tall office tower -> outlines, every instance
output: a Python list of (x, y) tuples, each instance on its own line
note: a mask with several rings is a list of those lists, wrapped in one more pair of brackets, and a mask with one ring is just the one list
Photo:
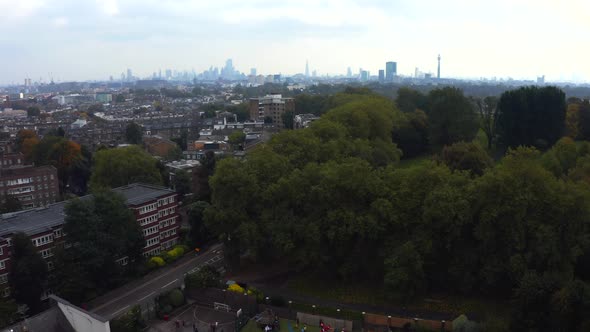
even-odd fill
[(347, 72), (347, 77), (350, 77), (348, 78), (352, 77), (352, 72), (351, 67), (348, 67)]
[(256, 76), (257, 74), (257, 69), (255, 68), (251, 68), (250, 71), (250, 75), (252, 76)]
[(121, 73), (121, 81), (125, 81), (125, 73)]
[(437, 79), (440, 79), (440, 65), (441, 57), (439, 53), (438, 58), (438, 62), (437, 75)]
[(309, 77), (310, 73), (309, 72), (309, 63), (306, 59), (305, 73), (305, 77)]
[(172, 76), (172, 72), (171, 69), (166, 69), (165, 74), (166, 72), (166, 79), (169, 80), (170, 80)]
[(163, 70), (159, 69), (158, 74), (158, 78), (161, 79), (162, 79), (162, 71)]
[(131, 81), (133, 77), (131, 69), (128, 68), (127, 71), (127, 80), (130, 81)]
[(112, 82), (114, 80), (112, 75), (111, 74), (109, 80)]
[(381, 69), (380, 71), (379, 69), (379, 82), (384, 82), (385, 78), (385, 71)]
[(389, 61), (391, 62), (386, 62), (386, 64), (385, 77), (386, 81), (393, 81), (394, 76), (398, 75), (397, 74), (397, 63), (395, 62), (393, 62)]
[(317, 70), (313, 70), (312, 75), (313, 77), (317, 77)]

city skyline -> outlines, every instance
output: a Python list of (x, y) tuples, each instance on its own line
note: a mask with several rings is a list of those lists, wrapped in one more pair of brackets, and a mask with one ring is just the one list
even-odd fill
[[(11, 32), (0, 35), (0, 62), (4, 64), (0, 72), (0, 84), (22, 84), (24, 78), (67, 81), (106, 80), (131, 67), (138, 77), (147, 77), (160, 68), (174, 68), (201, 72), (213, 65), (221, 68), (226, 59), (233, 58), (238, 71), (247, 73), (249, 68), (257, 68), (258, 73), (291, 75), (304, 72), (305, 61), (309, 60), (311, 68), (321, 74), (345, 74), (349, 66), (356, 72), (360, 67), (374, 74), (385, 67), (386, 60), (398, 62), (398, 74), (412, 76), (417, 67), (423, 72), (437, 73), (437, 54), (442, 54), (441, 77), (448, 78), (511, 77), (517, 79), (532, 79), (545, 74), (547, 81), (590, 81), (590, 65), (584, 58), (583, 52), (570, 52), (571, 45), (578, 45), (590, 27), (587, 15), (590, 5), (580, 0), (571, 0), (559, 5), (549, 1), (524, 0), (517, 3), (506, 0), (473, 3), (457, 0), (440, 3), (432, 1), (399, 1), (394, 3), (378, 0), (362, 1), (285, 1), (278, 3), (265, 0), (240, 1), (222, 0), (214, 2), (178, 0), (166, 2), (129, 0), (80, 1), (56, 0), (24, 0), (18, 1), (0, 0), (0, 29)], [(576, 5), (578, 10), (567, 10)]]

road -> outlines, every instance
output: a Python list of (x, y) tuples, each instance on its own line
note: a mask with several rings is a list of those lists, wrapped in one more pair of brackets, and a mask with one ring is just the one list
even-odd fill
[(185, 274), (205, 265), (218, 263), (223, 259), (223, 255), (220, 244), (211, 247), (206, 251), (200, 253), (196, 256), (189, 254), (174, 264), (170, 266), (149, 274), (141, 279), (134, 281), (108, 293), (92, 301), (89, 306), (90, 311), (110, 320), (124, 313), (133, 306), (150, 302), (160, 294), (180, 286), (183, 283)]

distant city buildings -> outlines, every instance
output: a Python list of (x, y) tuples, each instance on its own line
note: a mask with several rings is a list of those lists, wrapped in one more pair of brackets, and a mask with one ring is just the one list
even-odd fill
[(392, 61), (388, 62), (386, 62), (385, 76), (385, 80), (389, 82), (393, 81), (394, 77), (397, 76), (397, 63)]
[(380, 71), (379, 69), (379, 82), (383, 83), (385, 80), (385, 71), (381, 69)]
[(438, 58), (437, 74), (437, 79), (441, 80), (439, 79), (441, 78), (440, 76), (440, 65), (441, 57), (439, 53)]
[(306, 59), (305, 73), (305, 77), (308, 78), (310, 77), (309, 63)]

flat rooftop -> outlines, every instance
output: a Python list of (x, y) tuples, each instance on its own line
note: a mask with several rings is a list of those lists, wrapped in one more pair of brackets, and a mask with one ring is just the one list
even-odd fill
[[(48, 205), (45, 207), (5, 214), (0, 217), (0, 237), (11, 234), (22, 232), (28, 235), (35, 235), (52, 229), (63, 224), (65, 216), (64, 211), (66, 201)], [(140, 205), (163, 196), (176, 193), (174, 191), (160, 186), (136, 183), (114, 189), (112, 190), (123, 195), (127, 201), (127, 205)], [(93, 195), (85, 195), (79, 199), (90, 199)]]

